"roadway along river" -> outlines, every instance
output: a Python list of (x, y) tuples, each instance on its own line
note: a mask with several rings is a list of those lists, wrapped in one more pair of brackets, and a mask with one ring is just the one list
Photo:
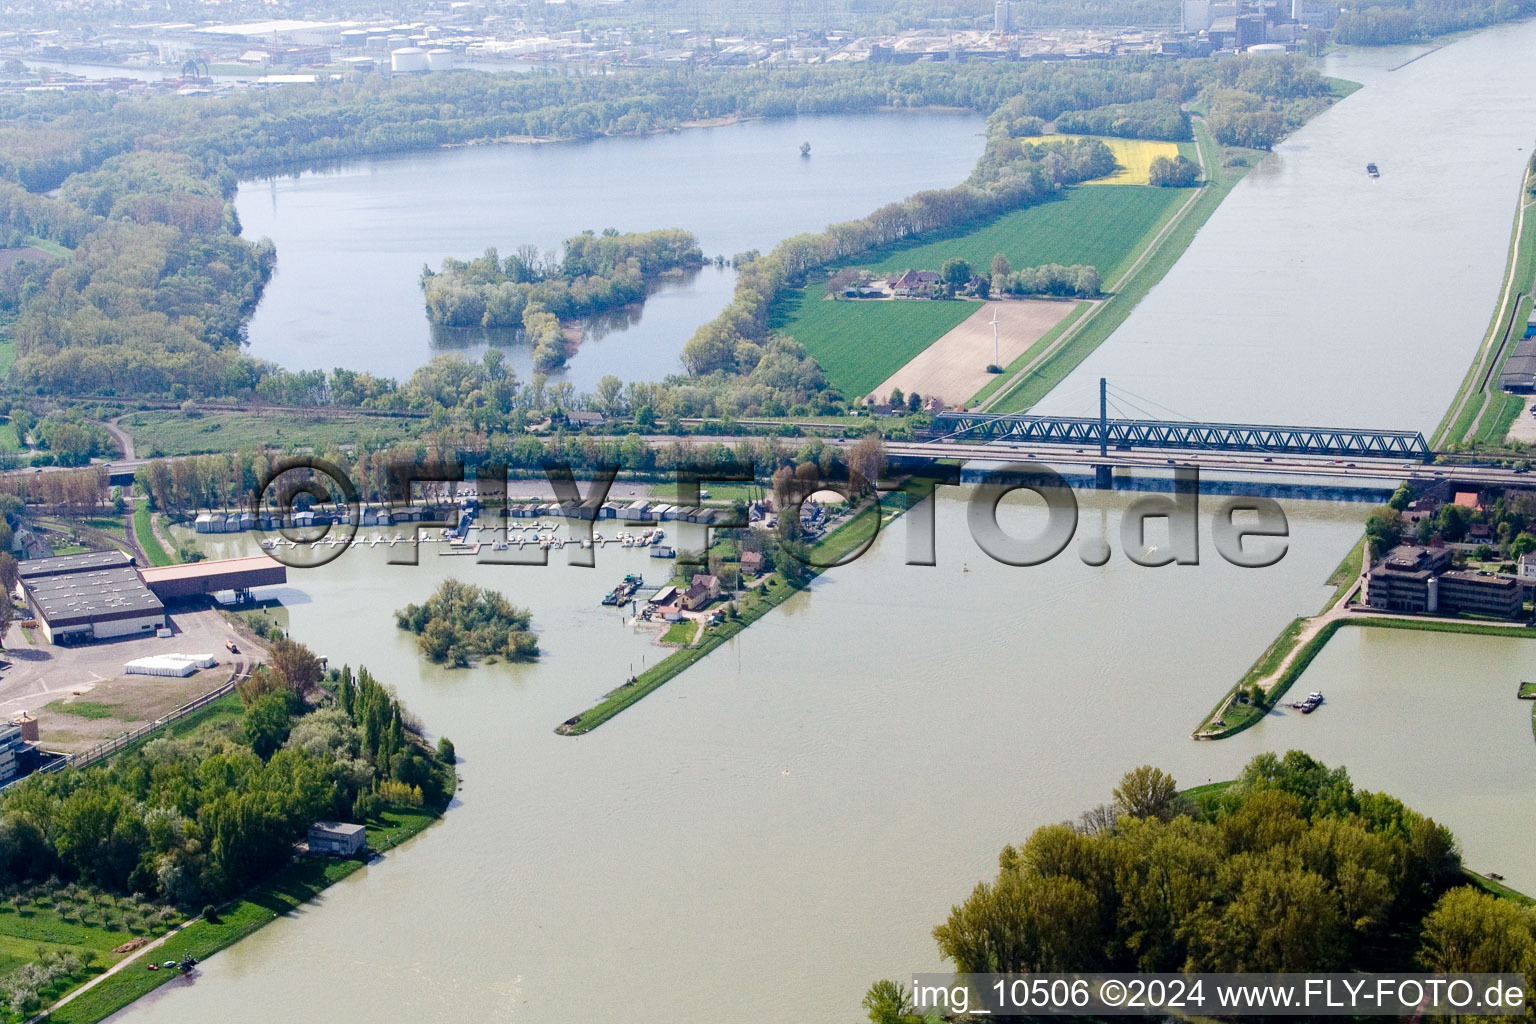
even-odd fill
[[(250, 326), (251, 352), (291, 369), (348, 367), (403, 378), (440, 351), (460, 351), (474, 357), (487, 346), (482, 331), (431, 331), (417, 282), (423, 265), (439, 266), (444, 257), (470, 258), (495, 245), (505, 256), (527, 242), (549, 251), (580, 230), (683, 228), (696, 234), (707, 258), (769, 248), (785, 237), (865, 214), (919, 190), (953, 185), (967, 178), (982, 149), (982, 118), (974, 114), (907, 112), (881, 115), (804, 117), (575, 144), (479, 146), (351, 162), (330, 170), (243, 184), (235, 202), (246, 236), (275, 240), (279, 265)], [(586, 392), (606, 373), (628, 380), (656, 380), (681, 370), (677, 357), (687, 337), (726, 306), (734, 285), (734, 272), (709, 265), (686, 283), (668, 284), (625, 322), (594, 325), (562, 376)], [(507, 357), (524, 381), (532, 377), (531, 350), (512, 344)], [(798, 154), (802, 140), (813, 144), (808, 160)]]
[[(1536, 891), (1535, 758), (1527, 706), (1512, 697), (1517, 679), (1536, 677), (1536, 643), (1346, 629), (1302, 681), (1330, 698), (1316, 715), (1280, 714), (1229, 742), (1194, 744), (1189, 730), (1292, 616), (1315, 612), (1325, 597), (1321, 582), (1360, 532), (1361, 506), (1290, 502), (1290, 554), (1270, 570), (1238, 570), (1210, 554), (1201, 567), (1139, 569), (1118, 553), (1101, 569), (1082, 564), (1076, 543), (1047, 566), (1015, 570), (989, 561), (967, 537), (962, 493), (940, 502), (938, 567), (904, 567), (904, 523), (860, 561), (830, 573), (723, 649), (588, 737), (561, 739), (551, 727), (661, 653), (597, 601), (625, 571), (659, 572), (640, 551), (603, 550), (595, 571), (492, 567), (424, 552), (419, 568), (387, 567), (383, 550), (354, 550), (323, 570), (296, 573), (282, 596), (293, 633), (339, 662), (368, 663), (431, 727), (453, 738), (463, 758), (461, 798), (442, 823), (408, 845), (122, 1015), (124, 1021), (347, 1019), (434, 1021), (850, 1022), (870, 981), (939, 966), (928, 930), (994, 866), (1001, 845), (1104, 800), (1123, 771), (1152, 761), (1189, 785), (1231, 776), (1254, 752), (1298, 747), (1350, 768), (1360, 785), (1392, 792), (1456, 829), (1470, 864)], [(1189, 383), (1176, 407), (1206, 395), (1214, 412), (1240, 419), (1276, 418), (1294, 409), (1333, 420), (1355, 419), (1355, 398), (1404, 394), (1392, 420), (1423, 425), (1452, 382), (1418, 380), (1397, 334), (1383, 341), (1376, 324), (1399, 311), (1349, 301), (1332, 307), (1330, 344), (1246, 375), (1194, 346), (1164, 355)], [(1409, 351), (1453, 370), (1466, 364), (1492, 301), (1518, 170), (1481, 179), (1513, 146), (1502, 129), (1454, 132), (1455, 155), (1438, 155), (1454, 125), (1426, 122), (1411, 134), (1434, 173), (1402, 208), (1377, 209), (1373, 226), (1388, 233), (1401, 218), (1442, 239), (1428, 258), (1451, 281), (1474, 254), (1490, 277), (1439, 341)], [(1284, 168), (1354, 167), (1389, 154), (1406, 118), (1421, 115), (1420, 76), (1443, 92), (1483, 97), (1528, 73), (1509, 53), (1533, 49), (1536, 23), (1482, 34), (1373, 82), (1292, 143)], [(497, 587), (532, 608), (546, 656), (538, 665), (450, 671), (423, 666), (389, 614), (450, 574)], [(1278, 220), (1247, 252), (1257, 262), (1267, 245), (1320, 260), (1363, 230), (1358, 219)], [(1082, 493), (1083, 537), (1117, 536), (1126, 495)], [(1376, 248), (1374, 283), (1420, 273), (1423, 250), (1407, 243)], [(1217, 279), (1232, 253), (1200, 237), (1179, 272)], [(1234, 223), (1269, 201), (1263, 174), (1238, 189), (1218, 216)], [(1462, 226), (1469, 174), (1506, 219)], [(1367, 101), (1377, 113), (1350, 135), (1325, 127)], [(1306, 295), (1270, 313), (1299, 329), (1312, 322)], [(1190, 319), (1227, 301), (1208, 288), (1191, 297)], [(1010, 506), (1004, 525), (1023, 533), (1036, 513)], [(209, 541), (212, 554), (235, 553), (249, 538)], [(1321, 205), (1321, 197), (1297, 190), (1291, 202)], [(1417, 337), (1416, 304), (1401, 325)]]

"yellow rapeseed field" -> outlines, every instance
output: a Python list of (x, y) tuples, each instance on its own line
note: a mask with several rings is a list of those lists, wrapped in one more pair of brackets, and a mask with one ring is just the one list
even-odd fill
[(1165, 156), (1171, 159), (1179, 155), (1178, 145), (1173, 142), (1142, 140), (1095, 136), (1064, 135), (1059, 138), (1097, 138), (1109, 147), (1120, 167), (1114, 174), (1085, 183), (1092, 185), (1148, 185), (1150, 164), (1157, 156)]

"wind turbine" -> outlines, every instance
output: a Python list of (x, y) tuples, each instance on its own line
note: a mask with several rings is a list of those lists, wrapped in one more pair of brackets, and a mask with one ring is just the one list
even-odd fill
[(997, 309), (994, 307), (994, 316), (990, 323), (994, 331), (994, 365), (1001, 369), (999, 341), (999, 322)]

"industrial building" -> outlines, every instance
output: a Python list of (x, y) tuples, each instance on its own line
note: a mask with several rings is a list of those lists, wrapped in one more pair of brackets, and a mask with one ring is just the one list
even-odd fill
[(1520, 617), (1523, 609), (1524, 587), (1516, 577), (1494, 573), (1451, 569), (1452, 553), (1449, 549), (1402, 545), (1389, 552), (1385, 559), (1370, 571), (1366, 580), (1366, 605), (1375, 610), (1455, 616), (1465, 614), (1512, 619)]
[(1506, 361), (1500, 373), (1499, 386), (1506, 391), (1520, 393), (1531, 393), (1536, 390), (1536, 312), (1533, 312), (1526, 324), (1521, 338)]
[(139, 573), (150, 591), (164, 601), (184, 600), (226, 591), (245, 593), (258, 586), (286, 584), (286, 566), (267, 555), (254, 556), (141, 569)]
[(27, 560), (20, 562), (18, 572), (27, 607), (50, 643), (55, 644), (151, 635), (168, 625), (165, 602), (198, 598), (222, 591), (248, 592), (252, 587), (286, 583), (286, 568), (267, 556), (203, 562), (141, 570), (128, 555), (116, 550)]
[(24, 561), (17, 567), (28, 609), (51, 644), (152, 635), (167, 624), (163, 602), (151, 592), (133, 566), (131, 558), (119, 551), (90, 553)]
[(33, 743), (37, 738), (36, 718), (23, 714), (22, 721), (0, 724), (0, 786), (31, 773), (37, 765), (40, 755)]

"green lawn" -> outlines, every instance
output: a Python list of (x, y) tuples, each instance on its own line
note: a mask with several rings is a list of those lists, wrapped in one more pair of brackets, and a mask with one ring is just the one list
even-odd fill
[(116, 713), (117, 706), (94, 701), (72, 701), (56, 700), (46, 705), (44, 709), (52, 711), (90, 719), (101, 719), (113, 717)]
[(343, 445), (364, 442), (391, 442), (413, 437), (425, 421), (417, 419), (370, 416), (307, 416), (290, 413), (259, 414), (248, 412), (203, 412), (191, 418), (178, 410), (148, 410), (125, 415), (119, 425), (133, 437), (139, 456), (223, 453), (246, 447), (258, 448), (320, 445), (324, 443)]
[(690, 619), (685, 619), (670, 626), (661, 638), (663, 642), (687, 645), (692, 642), (698, 630), (698, 623)]
[(35, 235), (28, 235), (23, 240), (23, 244), (29, 245), (62, 259), (68, 259), (73, 255), (73, 250), (51, 240)]
[[(884, 250), (852, 263), (886, 276), (908, 268), (937, 270), (947, 258), (965, 258), (977, 269), (989, 268), (994, 254), (1005, 253), (1015, 268), (1050, 263), (1095, 265), (1106, 285), (1117, 279), (1188, 191), (1137, 186), (1097, 186), (1068, 189), (1061, 199), (1014, 212), (968, 231), (944, 233)], [(976, 303), (965, 301), (827, 301), (825, 282), (814, 282), (803, 289), (788, 292), (775, 307), (771, 325), (801, 341), (822, 366), (830, 381), (850, 397), (867, 394), (918, 353), (977, 310)]]
[(151, 513), (147, 502), (141, 502), (135, 510), (133, 519), (135, 536), (152, 566), (164, 566), (176, 564), (177, 560), (167, 552), (154, 533), (151, 524)]
[[(1008, 373), (996, 390), (1009, 389), (984, 410), (996, 413), (1023, 413), (1062, 381), (1121, 325), (1140, 301), (1175, 264), (1205, 222), (1249, 167), (1223, 168), (1221, 162), (1222, 149), (1215, 144), (1203, 122), (1195, 122), (1196, 139), (1205, 157), (1208, 179), (1199, 190), (1198, 197), (1179, 222), (1165, 234), (1153, 252), (1126, 280), (1101, 272), (1107, 288), (1116, 289), (1112, 296), (1085, 316), (1078, 316), (1061, 336), (1061, 345), (1023, 380)], [(1162, 228), (1189, 196), (1189, 189), (1166, 189), (1172, 195), (1162, 217), (1149, 231), (1153, 234)], [(1254, 151), (1228, 149), (1252, 162), (1258, 158)], [(1127, 268), (1135, 262), (1135, 252), (1126, 262)]]
[(976, 270), (989, 269), (994, 254), (1004, 253), (1015, 268), (1051, 263), (1093, 265), (1107, 285), (1123, 272), (1143, 239), (1175, 203), (1187, 198), (1188, 190), (1138, 186), (1068, 188), (1061, 199), (1019, 210), (970, 231), (948, 233), (897, 246), (854, 264), (887, 273), (898, 273), (908, 268), (936, 270), (949, 257), (968, 260)]

